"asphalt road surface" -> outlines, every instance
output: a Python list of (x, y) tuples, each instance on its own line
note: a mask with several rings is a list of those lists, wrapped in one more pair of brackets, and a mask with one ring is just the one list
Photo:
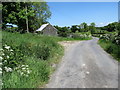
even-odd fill
[(108, 54), (97, 44), (98, 38), (93, 38), (92, 40), (82, 41), (76, 42), (68, 47), (65, 51), (65, 53), (64, 57), (63, 57), (61, 62), (58, 66), (58, 67), (55, 72), (51, 77), (50, 81), (49, 82), (46, 86), (48, 88), (118, 88), (118, 62), (115, 60)]

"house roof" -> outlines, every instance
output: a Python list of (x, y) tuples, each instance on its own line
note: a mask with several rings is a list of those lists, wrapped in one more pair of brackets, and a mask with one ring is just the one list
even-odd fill
[(48, 23), (46, 24), (44, 24), (38, 29), (35, 31), (41, 31), (48, 25), (50, 24)]

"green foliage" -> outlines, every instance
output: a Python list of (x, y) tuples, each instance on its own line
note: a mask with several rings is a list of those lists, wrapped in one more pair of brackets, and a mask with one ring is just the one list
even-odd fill
[(104, 30), (110, 32), (114, 32), (119, 30), (120, 28), (120, 23), (116, 22), (112, 22), (114, 23), (111, 23), (103, 27), (100, 27), (101, 30)]
[(3, 88), (36, 88), (48, 82), (49, 78), (49, 76), (53, 70), (54, 69), (50, 66), (54, 63), (58, 63), (59, 59), (63, 54), (63, 48), (57, 43), (58, 41), (69, 40), (84, 40), (89, 38), (65, 38), (59, 37), (45, 36), (37, 34), (19, 34), (18, 32), (14, 33), (7, 32), (3, 31), (3, 50), (1, 54), (3, 54), (3, 79)]
[(2, 3), (3, 7), (2, 10), (2, 14), (3, 18), (2, 16), (3, 26), (2, 24), (4, 30), (6, 28), (6, 24), (9, 23), (10, 23), (14, 24), (18, 26), (18, 30), (19, 30), (23, 33), (24, 31), (25, 33), (27, 29), (27, 25), (28, 27), (30, 32), (34, 32), (37, 28), (39, 28), (41, 24), (45, 23), (47, 20), (51, 15), (51, 13), (48, 6), (46, 2), (4, 2)]
[(15, 33), (3, 32), (3, 48), (4, 52), (3, 61), (3, 88), (37, 88), (40, 84), (40, 86), (47, 82), (52, 69), (51, 65), (54, 63), (58, 62), (59, 59), (63, 52), (63, 50), (61, 46), (57, 44), (57, 41), (61, 39), (61, 38), (54, 39), (55, 37), (46, 36), (31, 34), (23, 34)]
[(116, 22), (112, 23), (111, 23), (107, 25), (107, 31), (112, 32), (117, 30), (117, 27), (118, 23)]
[(100, 37), (99, 43), (101, 46), (102, 47), (106, 50), (104, 51), (107, 51), (109, 53), (119, 61), (120, 61), (120, 54), (119, 56), (120, 50), (120, 23), (116, 22), (112, 22), (114, 23), (107, 24), (109, 25), (102, 27), (97, 28), (99, 27), (96, 28), (101, 30), (97, 31), (96, 29), (97, 32), (92, 35), (95, 36)]
[(87, 23), (84, 22), (80, 24), (81, 32), (88, 32), (89, 31), (89, 27), (88, 27)]
[(75, 33), (78, 29), (77, 26), (78, 25), (73, 25), (71, 28), (71, 32)]
[(3, 44), (3, 50), (0, 52), (4, 53), (2, 54), (3, 60), (3, 66), (6, 67), (6, 66), (12, 68), (16, 67), (18, 65), (22, 62), (24, 61), (24, 56), (21, 50), (17, 47), (13, 47), (7, 46), (4, 42)]
[(102, 47), (109, 53), (113, 55), (119, 62), (120, 60), (120, 54), (119, 56), (120, 50), (120, 37), (119, 32), (115, 31), (117, 32), (107, 33), (109, 34), (100, 35), (100, 41), (99, 42)]
[(91, 34), (89, 33), (73, 33), (72, 36), (72, 38), (76, 39), (85, 40), (90, 40), (91, 38)]
[(58, 35), (62, 37), (67, 37), (69, 35), (70, 31), (71, 30), (67, 27), (61, 27), (55, 26), (55, 27), (58, 31)]
[(95, 23), (91, 23), (89, 27), (89, 29), (91, 32), (91, 34), (94, 34), (96, 32)]
[[(12, 32), (13, 33), (14, 32), (18, 32), (18, 28), (16, 27), (12, 27), (10, 28), (6, 28), (5, 31)], [(19, 31), (20, 31), (20, 30), (19, 29)]]
[(32, 71), (29, 75), (29, 78), (28, 76), (24, 76), (15, 71), (14, 71), (11, 73), (3, 73), (3, 84), (4, 82), (3, 88), (38, 88), (38, 86), (40, 86), (44, 84), (44, 83), (48, 81), (49, 77), (48, 77), (50, 73), (50, 64), (49, 66), (46, 62), (40, 61), (38, 61), (38, 60), (34, 58), (35, 59), (29, 58), (27, 58), (26, 61), (29, 66), (29, 67), (31, 70)]
[(120, 61), (120, 54), (119, 56), (120, 50), (120, 46), (116, 44), (111, 42), (112, 41), (105, 41), (104, 39), (100, 39), (99, 42), (99, 43), (103, 49), (112, 55), (116, 60)]
[(40, 45), (42, 46), (39, 45), (35, 45), (37, 46), (33, 49), (37, 50), (35, 51), (35, 55), (38, 59), (39, 58), (43, 60), (47, 60), (50, 55), (51, 51), (50, 47), (46, 45)]

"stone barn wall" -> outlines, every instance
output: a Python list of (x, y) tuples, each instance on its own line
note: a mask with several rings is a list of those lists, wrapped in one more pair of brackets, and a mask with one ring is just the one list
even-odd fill
[(46, 26), (42, 31), (44, 35), (58, 36), (56, 35), (59, 35), (57, 33), (57, 29), (51, 25), (50, 24)]

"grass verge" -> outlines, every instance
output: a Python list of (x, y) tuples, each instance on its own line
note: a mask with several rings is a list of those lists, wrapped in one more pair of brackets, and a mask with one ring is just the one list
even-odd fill
[(101, 47), (107, 52), (113, 56), (117, 61), (120, 61), (120, 54), (119, 56), (120, 52), (120, 46), (113, 43), (109, 41), (106, 41), (102, 39), (100, 40), (98, 41), (100, 42), (98, 42)]

